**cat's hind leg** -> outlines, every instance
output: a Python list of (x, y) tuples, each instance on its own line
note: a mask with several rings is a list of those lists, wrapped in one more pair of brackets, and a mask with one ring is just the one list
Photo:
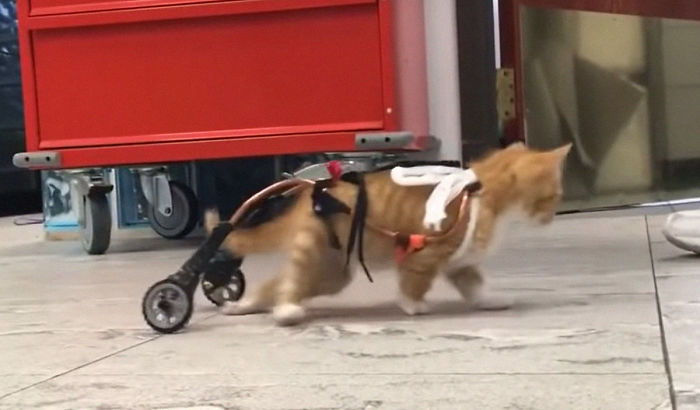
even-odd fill
[(337, 293), (349, 282), (349, 278), (344, 269), (338, 251), (330, 248), (325, 227), (319, 223), (310, 223), (306, 228), (298, 233), (290, 250), (288, 262), (280, 273), (275, 296), (275, 305), (273, 309), (273, 317), (277, 324), (285, 326), (298, 324), (306, 317), (306, 311), (302, 303), (310, 298), (323, 294), (330, 294)]
[(301, 303), (312, 296), (313, 285), (311, 276), (316, 276), (313, 271), (317, 269), (313, 261), (316, 256), (309, 255), (308, 259), (303, 258), (299, 253), (304, 253), (299, 249), (292, 249), (280, 272), (274, 277), (265, 282), (248, 296), (237, 302), (229, 302), (221, 309), (222, 313), (232, 315), (241, 315), (271, 311), (276, 322), (281, 325), (292, 325), (300, 322), (305, 316), (305, 310)]
[(426, 294), (430, 288), (437, 272), (433, 269), (421, 268), (407, 266), (399, 268), (399, 296), (397, 304), (406, 314), (411, 315), (425, 314), (429, 312), (429, 307), (424, 299)]
[(268, 312), (274, 304), (276, 292), (280, 277), (276, 276), (265, 282), (259, 287), (251, 292), (249, 295), (245, 295), (241, 300), (233, 302), (226, 302), (219, 311), (227, 315), (243, 315)]
[(287, 253), (287, 259), (279, 273), (253, 292), (238, 302), (227, 303), (222, 309), (222, 313), (236, 315), (272, 311), (274, 320), (280, 325), (293, 325), (302, 321), (307, 316), (303, 303), (314, 296), (335, 294), (339, 292), (350, 282), (351, 276), (344, 266), (345, 258), (341, 251), (330, 248), (325, 230), (313, 223), (310, 224), (296, 235)]

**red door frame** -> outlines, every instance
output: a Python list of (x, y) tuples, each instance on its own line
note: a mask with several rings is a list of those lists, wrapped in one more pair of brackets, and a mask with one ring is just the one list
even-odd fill
[(521, 6), (599, 12), (654, 17), (694, 20), (700, 20), (700, 1), (696, 0), (499, 0), (501, 49), (501, 64), (503, 68), (510, 68), (514, 70), (515, 76), (516, 106), (516, 118), (507, 124), (504, 130), (504, 138), (506, 142), (525, 141), (524, 118), (524, 95), (521, 66), (520, 33), (520, 16), (519, 11)]

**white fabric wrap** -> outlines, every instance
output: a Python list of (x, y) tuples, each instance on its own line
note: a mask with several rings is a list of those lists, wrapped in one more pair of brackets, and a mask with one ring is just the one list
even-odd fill
[(478, 180), (476, 174), (470, 169), (442, 166), (419, 166), (415, 167), (396, 167), (391, 170), (392, 180), (399, 185), (406, 186), (436, 185), (427, 201), (423, 224), (426, 229), (437, 231), (442, 230), (442, 223), (447, 216), (445, 209), (449, 203), (457, 197), (464, 189), (468, 185)]

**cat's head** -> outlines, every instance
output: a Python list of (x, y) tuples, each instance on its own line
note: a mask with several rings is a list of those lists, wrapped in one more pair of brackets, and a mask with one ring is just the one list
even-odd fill
[(571, 149), (571, 144), (552, 150), (541, 151), (528, 148), (522, 144), (516, 144), (496, 152), (484, 159), (474, 164), (475, 171), (484, 185), (484, 195), (489, 191), (489, 198), (497, 209), (504, 211), (514, 211), (532, 222), (543, 224), (551, 222), (563, 195), (562, 177), (565, 160)]
[(557, 149), (546, 151), (539, 151), (523, 149), (523, 154), (513, 165), (512, 173), (519, 196), (519, 205), (527, 218), (534, 222), (542, 224), (550, 223), (554, 217), (557, 208), (562, 198), (563, 192), (563, 172), (565, 160), (571, 149), (571, 143)]

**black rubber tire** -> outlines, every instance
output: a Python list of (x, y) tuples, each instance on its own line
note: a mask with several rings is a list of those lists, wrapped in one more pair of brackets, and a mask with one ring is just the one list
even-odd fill
[(85, 212), (85, 216), (81, 228), (81, 243), (88, 254), (93, 255), (104, 254), (109, 247), (111, 236), (111, 226), (112, 222), (108, 199), (107, 195), (99, 194), (83, 197)]
[[(170, 279), (166, 279), (155, 283), (146, 292), (142, 300), (142, 314), (144, 319), (151, 328), (160, 333), (168, 334), (176, 332), (188, 324), (192, 314), (194, 305), (192, 295), (188, 295), (187, 290), (178, 283)], [(180, 292), (186, 304), (186, 309), (183, 316), (177, 322), (167, 326), (162, 326), (152, 319), (152, 315), (150, 311), (149, 301), (152, 295), (158, 288), (163, 286), (172, 287)]]
[[(233, 273), (231, 278), (227, 284), (222, 286), (218, 286), (209, 290), (206, 289), (202, 286), (203, 293), (208, 300), (217, 306), (224, 305), (222, 301), (212, 296), (214, 291), (218, 288), (225, 287), (226, 289), (232, 296), (226, 299), (226, 301), (236, 301), (240, 300), (244, 293), (246, 288), (246, 283), (244, 274), (240, 269), (236, 269)], [(236, 286), (232, 288), (230, 284), (235, 284)], [(205, 280), (204, 275), (202, 280)]]
[(196, 226), (199, 218), (198, 203), (197, 199), (193, 191), (185, 184), (175, 181), (170, 181), (169, 184), (171, 192), (172, 202), (172, 215), (166, 216), (159, 212), (151, 205), (148, 206), (147, 213), (149, 223), (153, 230), (161, 236), (168, 239), (179, 239), (189, 234)]

